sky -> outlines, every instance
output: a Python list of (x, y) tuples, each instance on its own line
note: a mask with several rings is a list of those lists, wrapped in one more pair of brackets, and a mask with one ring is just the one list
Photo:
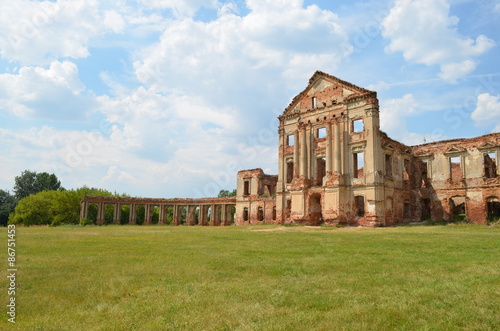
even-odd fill
[(89, 186), (134, 196), (163, 198), (216, 196), (221, 189), (235, 189), (237, 170), (261, 168), (268, 174), (277, 174), (278, 152), (277, 118), (295, 96), (303, 90), (317, 69), (378, 93), (380, 104), (381, 129), (392, 138), (411, 145), (447, 139), (472, 137), (500, 131), (500, 0), (369, 0), (365, 1), (295, 0), (63, 0), (43, 1), (15, 0), (0, 2), (0, 189), (12, 191), (15, 177), (25, 170), (54, 173), (67, 189)]

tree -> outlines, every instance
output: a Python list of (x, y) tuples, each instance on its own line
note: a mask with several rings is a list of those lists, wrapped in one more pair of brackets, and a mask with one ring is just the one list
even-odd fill
[(227, 197), (236, 196), (237, 191), (235, 188), (233, 191), (225, 190), (220, 190), (220, 193), (219, 191), (218, 197)]
[(15, 176), (15, 182), (14, 189), (15, 197), (20, 200), (32, 194), (35, 194), (42, 191), (57, 190), (61, 190), (61, 183), (54, 174), (49, 174), (46, 172), (38, 173), (28, 170), (24, 170), (20, 176)]
[(16, 198), (7, 191), (1, 190), (0, 191), (0, 225), (3, 226), (7, 225), (9, 216), (14, 210), (17, 204), (17, 202)]
[[(50, 191), (46, 190), (33, 194), (21, 199), (9, 217), (9, 224), (40, 225), (50, 225), (54, 226), (64, 224), (79, 224), (80, 220), (80, 202), (86, 195), (91, 196), (113, 196), (113, 194), (105, 190), (92, 188), (83, 187), (75, 190), (66, 190)], [(95, 223), (97, 215), (97, 209), (95, 205), (89, 205), (89, 218)], [(106, 213), (106, 217), (111, 223), (113, 215), (112, 210), (111, 213)]]
[(20, 200), (14, 211), (9, 218), (9, 224), (14, 224), (35, 225), (50, 224), (53, 222), (56, 215), (54, 205), (58, 197), (55, 195), (62, 192), (52, 191), (44, 191), (34, 194), (32, 194)]

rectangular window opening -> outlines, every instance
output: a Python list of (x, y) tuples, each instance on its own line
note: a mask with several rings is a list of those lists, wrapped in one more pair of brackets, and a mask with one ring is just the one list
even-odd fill
[(356, 196), (355, 198), (356, 216), (360, 217), (364, 217), (365, 216), (364, 197), (362, 196)]
[(326, 132), (326, 128), (324, 127), (322, 128), (318, 128), (317, 131), (317, 138), (321, 139), (322, 138), (326, 138), (327, 134)]
[(245, 207), (243, 211), (243, 219), (245, 222), (248, 221), (249, 217), (247, 216), (249, 216), (248, 213), (248, 208)]
[(485, 153), (484, 156), (484, 174), (486, 178), (497, 178), (497, 174), (496, 153), (492, 152), (494, 153)]
[(317, 108), (317, 99), (316, 97), (312, 97), (312, 108)]
[(317, 158), (317, 168), (316, 185), (322, 185), (324, 175), (325, 177), (326, 175), (326, 159), (323, 157), (319, 157), (321, 158)]
[(353, 125), (352, 131), (356, 133), (357, 132), (363, 132), (364, 130), (364, 126), (363, 119), (357, 119), (352, 121)]
[(262, 207), (258, 207), (258, 219), (260, 222), (264, 221), (264, 214), (263, 209)]
[(386, 176), (388, 177), (392, 177), (392, 156), (390, 154), (386, 154), (385, 157), (385, 164)]
[(364, 154), (363, 152), (359, 152), (357, 153), (353, 153), (353, 165), (354, 163), (353, 170), (354, 170), (353, 177), (356, 178), (362, 178), (364, 175)]
[(294, 172), (294, 163), (292, 162), (287, 162), (287, 172), (286, 183), (291, 183), (293, 178)]
[(287, 139), (286, 140), (287, 146), (294, 146), (294, 135), (287, 135)]
[(450, 178), (452, 182), (460, 182), (463, 176), (462, 173), (460, 156), (455, 156), (457, 157), (450, 157), (449, 159), (450, 173)]
[(421, 219), (423, 220), (427, 220), (431, 218), (431, 203), (430, 199), (426, 198), (423, 198), (422, 200), (422, 204), (421, 209), (422, 207), (421, 215)]
[(422, 161), (421, 165), (420, 163), (421, 179), (421, 183), (420, 187), (428, 187), (429, 185), (428, 171), (427, 170), (428, 168), (427, 163), (426, 161)]
[(250, 182), (249, 180), (245, 180), (244, 183), (244, 195), (246, 196), (250, 195)]
[(404, 205), (403, 213), (403, 217), (406, 221), (407, 220), (411, 217), (411, 206), (409, 202), (405, 202)]
[(404, 159), (404, 168), (403, 177), (403, 181), (408, 182), (409, 182), (410, 178), (410, 160), (406, 159)]

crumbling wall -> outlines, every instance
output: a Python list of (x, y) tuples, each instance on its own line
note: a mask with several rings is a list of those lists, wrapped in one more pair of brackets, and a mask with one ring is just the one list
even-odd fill
[[(487, 199), (494, 197), (500, 197), (500, 178), (495, 171), (500, 151), (500, 133), (494, 133), (478, 137), (466, 139), (455, 139), (413, 146), (413, 152), (415, 156), (417, 166), (422, 166), (422, 160), (426, 160), (428, 169), (426, 184), (421, 171), (415, 171), (415, 177), (420, 179), (422, 184), (415, 189), (415, 195), (422, 199), (430, 198), (432, 202), (431, 209), (431, 219), (442, 219), (450, 221), (464, 219), (477, 223), (486, 223), (488, 216), (488, 208)], [(422, 211), (418, 211), (417, 216), (424, 218)]]

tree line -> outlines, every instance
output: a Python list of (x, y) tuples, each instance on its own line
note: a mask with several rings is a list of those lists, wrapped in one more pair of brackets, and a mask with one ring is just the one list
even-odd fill
[[(20, 176), (16, 176), (12, 194), (7, 190), (0, 190), (0, 223), (3, 227), (8, 224), (39, 225), (48, 225), (55, 226), (65, 224), (80, 224), (80, 201), (86, 196), (110, 196), (127, 197), (129, 195), (113, 193), (103, 189), (83, 187), (75, 189), (66, 190), (55, 175), (44, 172), (39, 173), (25, 169)], [(97, 216), (97, 208), (91, 204), (89, 208), (89, 218), (84, 221), (83, 225), (95, 223)], [(127, 223), (129, 214), (128, 206), (122, 206), (121, 223)], [(236, 191), (220, 190), (218, 197), (236, 196)], [(111, 223), (113, 211), (108, 208), (105, 212), (106, 223)], [(138, 207), (138, 220), (142, 219), (144, 211)], [(158, 218), (158, 211), (153, 208), (153, 221)], [(167, 223), (173, 216), (167, 215)]]

